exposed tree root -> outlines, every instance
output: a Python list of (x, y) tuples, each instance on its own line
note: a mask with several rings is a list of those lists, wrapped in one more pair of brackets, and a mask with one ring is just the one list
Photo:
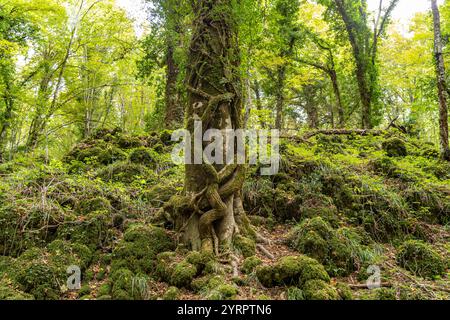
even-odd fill
[(268, 251), (263, 245), (259, 244), (257, 244), (257, 248), (267, 257), (272, 260), (276, 259), (275, 258), (275, 256)]

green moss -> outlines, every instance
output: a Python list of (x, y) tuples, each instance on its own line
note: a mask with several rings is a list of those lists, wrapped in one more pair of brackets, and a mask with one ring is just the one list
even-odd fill
[(233, 240), (234, 245), (237, 250), (242, 253), (242, 255), (246, 258), (255, 255), (256, 251), (256, 245), (254, 240), (241, 236), (236, 236)]
[(124, 269), (119, 269), (112, 273), (111, 278), (113, 284), (111, 289), (112, 297), (116, 300), (133, 300), (133, 282), (134, 274), (130, 270), (123, 268)]
[(238, 289), (236, 285), (232, 283), (228, 283), (222, 276), (214, 275), (208, 275), (196, 279), (192, 281), (192, 289), (196, 292), (201, 294), (201, 296), (209, 300), (231, 300), (235, 298), (238, 293)]
[(106, 246), (112, 239), (111, 229), (112, 225), (112, 217), (110, 211), (94, 211), (87, 214), (81, 220), (79, 217), (73, 216), (61, 226), (58, 229), (58, 238), (82, 244), (87, 246), (93, 250)]
[(177, 255), (173, 252), (164, 252), (157, 255), (157, 258), (156, 273), (161, 279), (167, 282), (169, 281), (172, 274), (174, 270), (174, 261)]
[(337, 283), (336, 286), (337, 291), (342, 300), (353, 300), (353, 295), (352, 290), (347, 284), (343, 283)]
[(117, 162), (99, 170), (96, 175), (103, 180), (109, 182), (113, 182), (132, 183), (133, 181), (145, 179), (151, 177), (149, 170), (143, 165), (139, 164), (135, 164), (127, 162)]
[(123, 135), (123, 134), (118, 137), (117, 137), (116, 141), (118, 146), (123, 149), (137, 148), (142, 146), (143, 145), (143, 141), (138, 137), (127, 135)]
[(98, 161), (103, 165), (108, 165), (112, 164), (116, 162), (125, 160), (127, 157), (126, 153), (124, 152), (120, 149), (114, 146), (111, 146), (101, 151), (98, 155)]
[(97, 296), (102, 296), (109, 295), (111, 293), (112, 287), (110, 283), (108, 282), (103, 284), (99, 287), (99, 288), (97, 292)]
[(136, 224), (129, 227), (125, 232), (123, 240), (118, 243), (113, 252), (111, 266), (112, 264), (112, 269), (128, 268), (137, 273), (152, 273), (155, 267), (157, 255), (162, 252), (174, 249), (174, 243), (172, 240), (163, 229), (147, 225), (140, 224)]
[(257, 266), (256, 273), (258, 279), (264, 286), (269, 287), (280, 285), (303, 285), (310, 280), (322, 280), (326, 282), (330, 282), (330, 278), (322, 265), (314, 259), (304, 256), (290, 256), (281, 258), (274, 266)]
[(180, 290), (176, 287), (169, 287), (166, 291), (163, 296), (163, 300), (170, 300), (175, 301), (173, 300), (178, 300), (178, 298), (180, 294)]
[(111, 202), (107, 199), (102, 197), (96, 197), (94, 198), (80, 201), (77, 206), (76, 210), (81, 214), (85, 215), (96, 211), (106, 211), (108, 212), (112, 210)]
[(236, 286), (232, 284), (231, 284), (224, 283), (219, 285), (208, 293), (206, 297), (209, 300), (233, 300), (236, 296), (238, 294), (238, 290)]
[(84, 269), (89, 263), (91, 258), (87, 247), (78, 245), (74, 245), (60, 240), (56, 240), (45, 249), (34, 248), (26, 251), (16, 260), (8, 273), (13, 281), (17, 283), (22, 291), (32, 294), (36, 299), (43, 300), (58, 300), (63, 291), (62, 285), (66, 283), (67, 279), (67, 267), (74, 265)]
[(89, 285), (83, 285), (78, 292), (78, 296), (82, 296), (89, 295), (91, 292), (92, 291)]
[(382, 145), (383, 149), (389, 157), (404, 157), (408, 154), (406, 146), (405, 141), (399, 138), (394, 137), (389, 139), (385, 140)]
[(302, 288), (304, 293), (305, 298), (308, 300), (341, 300), (337, 290), (332, 286), (328, 283), (322, 280), (308, 280)]
[(289, 300), (294, 301), (305, 300), (304, 293), (302, 292), (304, 291), (299, 288), (295, 287), (289, 287), (286, 292), (286, 296), (287, 300)]
[(428, 244), (421, 241), (409, 240), (404, 243), (399, 249), (397, 255), (397, 260), (400, 266), (419, 276), (426, 278), (432, 278), (436, 276), (444, 275), (447, 267), (445, 262), (441, 256)]
[(255, 256), (253, 256), (245, 259), (242, 265), (241, 269), (244, 274), (251, 274), (256, 268), (257, 267), (262, 264), (262, 260)]
[(397, 300), (396, 291), (395, 289), (391, 288), (380, 288), (374, 290), (376, 297), (377, 300), (388, 300), (392, 301), (393, 300)]
[(19, 290), (16, 284), (8, 278), (4, 277), (3, 277), (1, 278), (0, 279), (0, 300), (34, 300), (34, 297), (30, 294), (28, 294)]
[(184, 287), (189, 287), (193, 279), (197, 274), (197, 268), (193, 265), (187, 262), (183, 261), (183, 262), (178, 263), (174, 268), (170, 278), (170, 283), (175, 286), (179, 288)]
[(151, 154), (147, 148), (141, 147), (142, 148), (135, 149), (131, 152), (129, 156), (129, 160), (131, 163), (140, 164), (148, 166), (154, 165), (155, 161)]
[(333, 275), (338, 275), (345, 276), (356, 269), (354, 259), (348, 239), (342, 236), (337, 232), (325, 221), (320, 217), (308, 219), (292, 230), (288, 238), (291, 246), (298, 251), (315, 259), (325, 265), (328, 272)]

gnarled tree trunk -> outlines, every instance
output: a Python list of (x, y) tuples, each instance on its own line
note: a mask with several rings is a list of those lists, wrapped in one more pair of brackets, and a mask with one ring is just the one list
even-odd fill
[[(239, 73), (240, 55), (238, 47), (237, 30), (233, 16), (232, 0), (199, 0), (191, 3), (196, 17), (190, 48), (187, 77), (188, 101), (187, 113), (188, 121), (188, 130), (194, 138), (194, 126), (196, 120), (202, 120), (202, 134), (209, 129), (240, 129), (243, 125), (241, 112), (242, 108), (242, 85)], [(180, 236), (183, 241), (190, 245), (191, 249), (218, 253), (220, 247), (229, 247), (234, 235), (244, 230), (245, 214), (242, 207), (241, 192), (244, 176), (244, 167), (240, 165), (213, 165), (203, 162), (204, 164), (186, 164), (185, 191), (190, 206), (175, 220), (175, 227), (182, 232)]]

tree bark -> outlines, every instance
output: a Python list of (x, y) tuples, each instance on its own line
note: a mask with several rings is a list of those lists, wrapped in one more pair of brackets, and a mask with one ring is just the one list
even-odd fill
[[(260, 85), (258, 80), (254, 80), (254, 84), (255, 100), (256, 108), (258, 111), (262, 111), (263, 109), (262, 103), (261, 90)], [(266, 124), (261, 115), (260, 115), (259, 119), (261, 127), (264, 129), (266, 126)]]
[(278, 67), (277, 73), (278, 79), (277, 77), (276, 94), (276, 115), (275, 128), (279, 130), (281, 130), (283, 126), (283, 120), (284, 106), (285, 100), (284, 93), (285, 81), (286, 71), (286, 67), (287, 66), (283, 65)]
[[(188, 121), (187, 128), (193, 138), (195, 120), (202, 120), (202, 134), (209, 129), (239, 129), (243, 127), (242, 111), (242, 86), (239, 72), (240, 60), (237, 38), (237, 28), (233, 15), (232, 0), (199, 0), (190, 2), (196, 17), (189, 51), (187, 77), (188, 100), (187, 113)], [(179, 238), (193, 249), (218, 254), (219, 248), (228, 248), (235, 234), (244, 230), (240, 226), (245, 216), (242, 207), (241, 191), (245, 174), (243, 165), (214, 165), (203, 162), (203, 164), (186, 164), (185, 191), (190, 204), (189, 209), (179, 216), (174, 226), (181, 233)], [(196, 152), (192, 144), (192, 151)]]
[(440, 20), (440, 15), (436, 0), (432, 0), (431, 3), (433, 15), (434, 29), (434, 55), (436, 67), (437, 84), (439, 101), (439, 119), (440, 139), (441, 155), (443, 159), (450, 160), (449, 140), (448, 129), (448, 107), (447, 102), (448, 99), (446, 91), (447, 88), (445, 74), (445, 68), (443, 54), (443, 50)]
[(335, 0), (336, 7), (344, 22), (349, 37), (350, 43), (352, 47), (356, 65), (356, 75), (362, 107), (362, 127), (365, 129), (371, 129), (372, 127), (371, 112), (372, 114), (370, 91), (368, 84), (366, 72), (367, 72), (367, 63), (361, 46), (357, 39), (356, 24), (349, 15), (345, 7), (343, 0)]
[(166, 79), (165, 98), (166, 110), (165, 119), (165, 123), (166, 127), (171, 128), (177, 126), (183, 122), (183, 106), (180, 100), (180, 95), (177, 84), (179, 72), (179, 68), (175, 60), (174, 55), (174, 46), (170, 42), (167, 48), (166, 59)]

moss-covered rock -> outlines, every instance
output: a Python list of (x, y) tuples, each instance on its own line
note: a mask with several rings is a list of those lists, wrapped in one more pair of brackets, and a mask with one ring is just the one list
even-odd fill
[(249, 257), (254, 256), (256, 252), (256, 246), (255, 241), (249, 238), (241, 236), (236, 236), (233, 240), (234, 247), (246, 258)]
[(245, 259), (242, 265), (241, 269), (244, 274), (250, 274), (254, 272), (256, 268), (257, 267), (262, 264), (262, 260), (255, 256), (253, 256)]
[(76, 209), (79, 213), (85, 215), (92, 212), (99, 211), (105, 211), (109, 212), (112, 208), (111, 204), (109, 200), (103, 197), (95, 197), (90, 199), (82, 200), (77, 204)]
[(97, 292), (97, 295), (98, 297), (110, 295), (111, 291), (112, 291), (112, 287), (110, 282), (105, 282), (107, 283), (102, 284), (99, 288)]
[(389, 157), (404, 157), (408, 154), (406, 146), (405, 141), (399, 138), (394, 137), (389, 139), (385, 140), (382, 145), (383, 149)]
[(181, 263), (176, 264), (171, 275), (170, 280), (170, 284), (171, 284), (179, 288), (185, 287), (189, 287), (192, 281), (197, 274), (197, 268), (193, 265), (185, 261), (179, 262)]
[(118, 300), (133, 300), (133, 283), (134, 273), (127, 269), (123, 268), (117, 270), (112, 273), (111, 278), (113, 284), (111, 291), (113, 299)]
[(129, 160), (131, 163), (144, 165), (149, 166), (153, 165), (155, 163), (155, 159), (147, 148), (142, 147), (140, 148), (135, 149), (130, 153), (129, 157)]
[(126, 153), (120, 149), (114, 146), (109, 146), (98, 154), (98, 161), (103, 165), (108, 165), (112, 164), (116, 162), (125, 160), (127, 157)]
[(178, 300), (180, 294), (180, 290), (176, 287), (169, 287), (166, 291), (163, 296), (163, 300), (172, 300), (170, 301)]
[(216, 275), (208, 275), (195, 279), (192, 283), (192, 288), (195, 292), (200, 293), (203, 298), (210, 300), (231, 300), (235, 298), (238, 293), (238, 288), (235, 284), (227, 282), (222, 276)]
[[(57, 230), (58, 238), (85, 245), (93, 250), (107, 246), (111, 241), (113, 235), (111, 231), (112, 223), (112, 216), (110, 211), (101, 210), (99, 211), (93, 211), (81, 216), (67, 216), (65, 221)], [(98, 199), (92, 199), (99, 206), (106, 204)]]
[(129, 227), (124, 234), (123, 240), (118, 243), (114, 249), (111, 264), (113, 269), (128, 268), (137, 273), (152, 273), (156, 264), (156, 258), (159, 253), (174, 249), (174, 242), (163, 229), (149, 225), (136, 224)]
[(304, 256), (290, 256), (282, 258), (273, 266), (262, 265), (257, 267), (256, 274), (259, 281), (266, 287), (271, 287), (281, 285), (303, 285), (310, 280), (322, 280), (326, 282), (330, 282), (330, 278), (322, 265), (317, 260)]
[(403, 243), (399, 249), (397, 255), (397, 260), (400, 266), (419, 276), (426, 278), (431, 278), (445, 274), (447, 266), (443, 258), (428, 244), (421, 241), (410, 240)]
[(45, 249), (32, 248), (26, 251), (16, 260), (8, 273), (11, 279), (17, 283), (20, 290), (32, 294), (36, 299), (43, 300), (57, 300), (66, 289), (65, 286), (68, 275), (67, 270), (69, 266), (78, 266), (83, 270), (89, 263), (92, 257), (88, 247), (81, 245), (73, 245), (67, 242), (56, 240)]
[(353, 296), (352, 289), (347, 284), (343, 283), (340, 283), (336, 284), (336, 289), (338, 293), (342, 300), (353, 300)]
[(346, 275), (356, 269), (354, 258), (348, 238), (335, 230), (325, 221), (320, 217), (307, 219), (292, 230), (288, 238), (291, 246), (302, 254), (305, 254), (317, 260), (321, 263), (325, 265), (328, 272), (333, 275)]
[(97, 172), (97, 176), (103, 180), (109, 182), (114, 182), (131, 183), (136, 180), (140, 179), (145, 179), (151, 176), (149, 171), (145, 165), (126, 162), (117, 162), (106, 167), (101, 169)]
[(338, 292), (335, 288), (325, 281), (321, 280), (313, 279), (315, 280), (308, 280), (302, 288), (306, 300), (341, 300)]

